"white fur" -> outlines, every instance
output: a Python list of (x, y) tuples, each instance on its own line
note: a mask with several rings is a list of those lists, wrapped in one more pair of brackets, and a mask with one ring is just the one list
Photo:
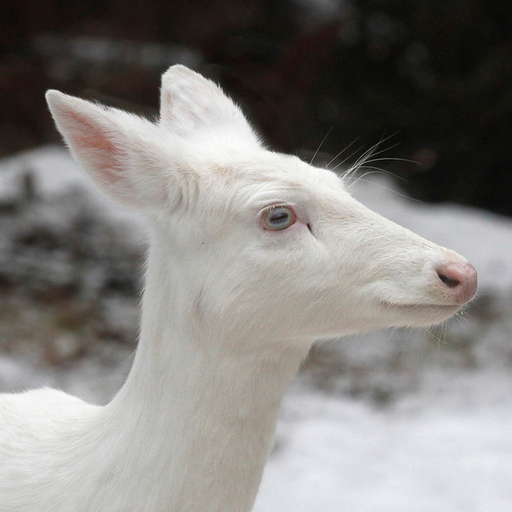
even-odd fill
[[(245, 512), (251, 509), (272, 444), (281, 397), (314, 340), (393, 326), (420, 326), (444, 321), (461, 306), (437, 275), (436, 267), (466, 261), (453, 252), (437, 246), (371, 212), (351, 197), (336, 174), (264, 148), (236, 105), (212, 82), (181, 66), (174, 66), (163, 76), (161, 120), (157, 124), (50, 90), (47, 96), (54, 118), (74, 156), (106, 194), (145, 213), (151, 220), (152, 230), (144, 297), (140, 340), (132, 370), (120, 393), (105, 407), (92, 406), (56, 390), (44, 389), (0, 397), (0, 512)], [(292, 205), (299, 219), (284, 231), (265, 231), (259, 221), (262, 209), (273, 204)]]

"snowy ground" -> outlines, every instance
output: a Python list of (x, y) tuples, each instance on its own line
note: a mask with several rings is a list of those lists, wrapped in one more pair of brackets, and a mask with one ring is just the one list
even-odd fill
[[(353, 184), (351, 190), (364, 204), (430, 239), (464, 254), (479, 270), (480, 296), (468, 313), (433, 332), (388, 331), (324, 344), (312, 350), (310, 361), (285, 398), (277, 434), (276, 447), (268, 465), (255, 510), (259, 512), (277, 512), (282, 510), (336, 512), (511, 512), (512, 506), (512, 221), (485, 212), (454, 206), (432, 206), (410, 201), (393, 191), (393, 184), (382, 176)], [(8, 391), (43, 385), (55, 386), (94, 402), (104, 403), (119, 387), (128, 371), (137, 321), (137, 279), (133, 277), (143, 249), (144, 229), (140, 220), (101, 199), (61, 148), (46, 147), (0, 162), (0, 390)]]

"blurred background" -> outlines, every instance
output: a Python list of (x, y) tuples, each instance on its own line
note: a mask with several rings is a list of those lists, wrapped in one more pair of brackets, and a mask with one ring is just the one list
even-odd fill
[(512, 156), (512, 4), (506, 0), (253, 0), (132, 1), (128, 0), (4, 0), (0, 5), (0, 155), (6, 155), (57, 138), (42, 98), (48, 86), (84, 96), (109, 97), (149, 113), (157, 107), (159, 76), (172, 62), (184, 62), (221, 83), (249, 114), (272, 147), (289, 152), (316, 150), (329, 131), (321, 149), (335, 154), (356, 139), (353, 149), (366, 148), (389, 136), (384, 148), (398, 144), (388, 156), (412, 159), (420, 165), (392, 165), (393, 171), (407, 178), (404, 184), (412, 195), (431, 201), (457, 201), (512, 215), (512, 174), (508, 171)]
[[(0, 11), (0, 390), (19, 390), (38, 385), (54, 385), (92, 401), (105, 402), (124, 381), (136, 337), (145, 229), (138, 219), (107, 204), (91, 187), (62, 147), (44, 100), (45, 90), (53, 88), (148, 116), (157, 116), (160, 76), (171, 64), (182, 63), (217, 81), (238, 102), (271, 147), (341, 170), (357, 162), (372, 147), (376, 156), (364, 165), (353, 191), (365, 204), (434, 241), (458, 250), (474, 263), (481, 276), (480, 294), (466, 315), (436, 330), (386, 332), (316, 347), (284, 405), (275, 450), (260, 497), (258, 510), (324, 510), (509, 512), (512, 502), (512, 321), (512, 153), (512, 3), (508, 0), (146, 0), (3, 0)], [(342, 462), (331, 458), (337, 452), (345, 454)]]

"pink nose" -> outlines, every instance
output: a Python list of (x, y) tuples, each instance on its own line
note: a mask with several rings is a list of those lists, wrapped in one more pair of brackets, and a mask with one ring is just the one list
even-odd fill
[(477, 288), (477, 273), (474, 267), (468, 263), (450, 263), (437, 269), (437, 274), (446, 287), (450, 289), (450, 294), (456, 302), (458, 304), (465, 304), (468, 302), (475, 296)]

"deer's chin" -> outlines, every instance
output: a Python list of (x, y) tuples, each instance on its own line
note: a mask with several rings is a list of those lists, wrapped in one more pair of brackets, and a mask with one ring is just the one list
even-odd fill
[(462, 309), (464, 305), (448, 305), (426, 304), (397, 304), (385, 301), (381, 301), (381, 306), (390, 313), (403, 314), (408, 326), (412, 327), (416, 327), (440, 323), (450, 318)]

